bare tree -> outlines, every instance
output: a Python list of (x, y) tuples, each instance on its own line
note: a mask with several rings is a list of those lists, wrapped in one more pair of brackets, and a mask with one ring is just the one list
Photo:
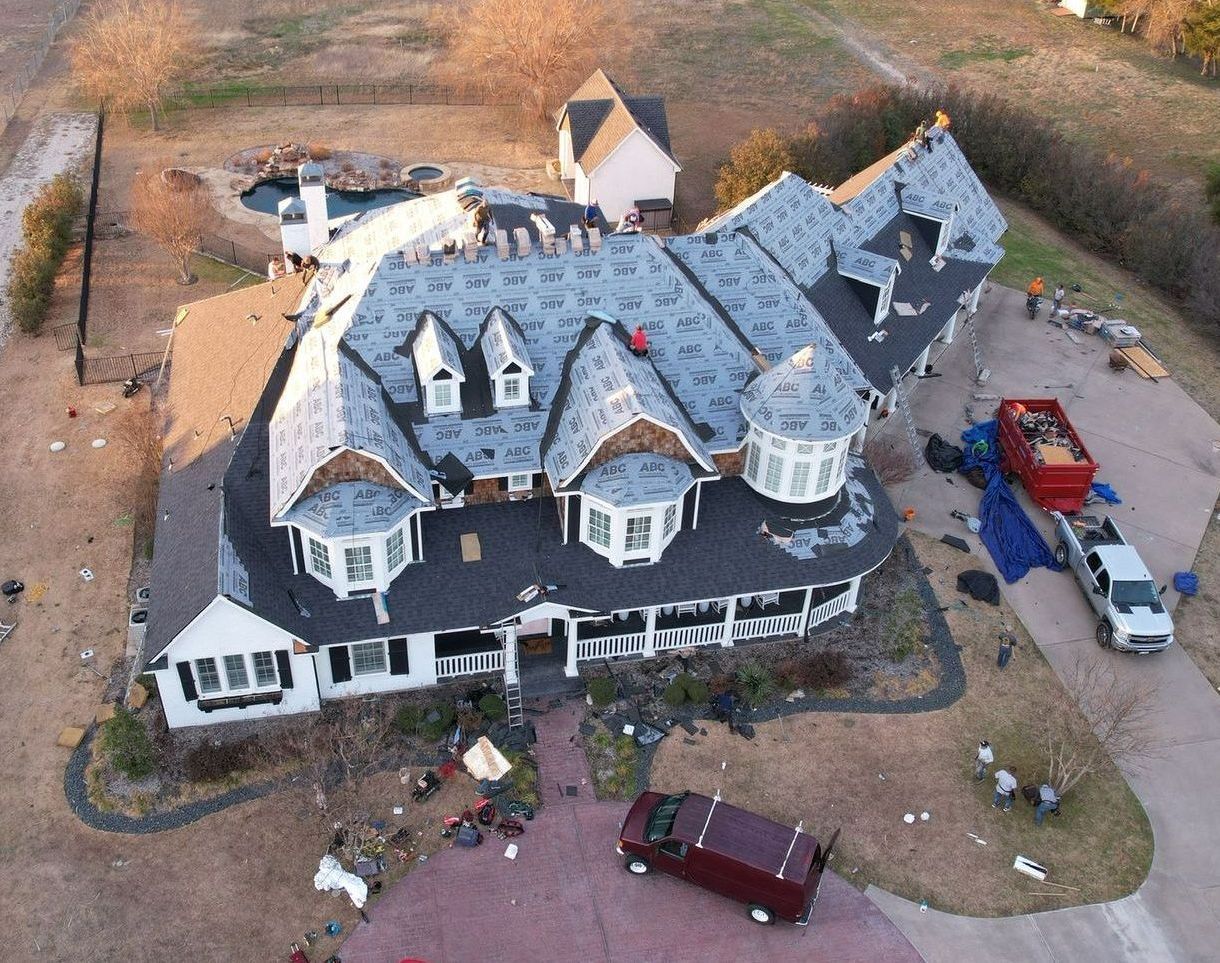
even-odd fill
[(206, 186), (194, 175), (168, 168), (169, 160), (160, 160), (136, 175), (132, 191), (131, 214), (133, 227), (151, 238), (176, 260), (180, 270), (179, 283), (190, 284), (197, 280), (190, 270), (190, 258), (215, 218), (215, 214)]
[(541, 122), (596, 68), (603, 51), (616, 49), (629, 37), (620, 1), (616, 0), (460, 0), (438, 16), (438, 24), (447, 39), (448, 52), (435, 69), (442, 79), (461, 85), (519, 94), (524, 107)]
[(91, 9), (85, 19), (84, 29), (71, 51), (72, 66), (77, 82), (85, 91), (109, 109), (123, 111), (139, 108), (147, 109), (154, 130), (158, 130), (160, 110), (168, 87), (182, 77), (197, 46), (194, 26), (173, 0), (105, 0)]
[(1048, 767), (1047, 781), (1061, 797), (1086, 777), (1096, 772), (1110, 760), (1129, 762), (1151, 754), (1153, 743), (1150, 721), (1155, 711), (1156, 687), (1145, 682), (1120, 679), (1108, 661), (1078, 658), (1063, 680), (1063, 687), (1055, 693), (1040, 720), (1042, 745), (1046, 755)]

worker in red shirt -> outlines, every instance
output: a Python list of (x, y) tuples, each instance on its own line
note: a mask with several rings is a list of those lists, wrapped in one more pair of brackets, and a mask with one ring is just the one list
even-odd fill
[(630, 349), (632, 353), (639, 357), (646, 357), (649, 351), (647, 336), (641, 324), (637, 326), (630, 340)]

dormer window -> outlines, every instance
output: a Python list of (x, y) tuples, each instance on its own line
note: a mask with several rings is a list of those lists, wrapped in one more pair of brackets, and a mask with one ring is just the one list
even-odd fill
[(845, 279), (867, 309), (872, 312), (875, 325), (879, 325), (889, 313), (896, 279), (901, 270), (896, 260), (859, 248), (843, 247), (836, 250), (838, 273)]
[(528, 382), (529, 376), (515, 363), (510, 363), (501, 374), (493, 376), (493, 383), (495, 390), (495, 403), (497, 408), (510, 407), (529, 403)]
[(530, 360), (524, 334), (515, 320), (501, 308), (495, 307), (487, 314), (479, 340), (493, 388), (493, 395), (496, 408), (523, 406), (530, 404), (529, 379), (535, 372)]
[(461, 412), (461, 385), (465, 380), (460, 342), (448, 327), (436, 315), (425, 311), (420, 318), (412, 346), (412, 354), (423, 395), (426, 414), (430, 416)]
[(459, 393), (456, 389), (456, 384), (445, 370), (438, 373), (437, 377), (425, 386), (425, 405), (428, 414), (442, 414), (460, 411)]

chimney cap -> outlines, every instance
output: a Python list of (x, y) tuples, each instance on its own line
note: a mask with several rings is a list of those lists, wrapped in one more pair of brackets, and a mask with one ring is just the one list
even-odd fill
[(320, 163), (311, 161), (301, 165), (298, 170), (298, 178), (301, 183), (317, 181), (320, 182), (324, 180), (324, 171), (323, 167)]
[(306, 217), (306, 207), (304, 202), (298, 197), (292, 197), (290, 198), (285, 198), (279, 202), (277, 209), (279, 217), (281, 221), (303, 219)]

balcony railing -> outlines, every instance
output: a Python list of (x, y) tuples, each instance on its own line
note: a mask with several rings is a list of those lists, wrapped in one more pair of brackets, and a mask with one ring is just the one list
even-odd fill
[(732, 636), (734, 641), (766, 638), (776, 636), (801, 634), (803, 627), (803, 613), (797, 612), (791, 614), (767, 616), (755, 618), (740, 618), (734, 623)]
[(502, 649), (498, 649), (436, 658), (436, 675), (438, 680), (451, 677), (503, 671), (504, 665), (504, 654)]
[(645, 649), (646, 632), (639, 632), (618, 635), (576, 640), (576, 655), (577, 661), (612, 658), (616, 657), (643, 653)]
[(659, 652), (673, 649), (722, 643), (725, 632), (724, 622), (711, 623), (660, 630), (655, 633), (655, 651)]

